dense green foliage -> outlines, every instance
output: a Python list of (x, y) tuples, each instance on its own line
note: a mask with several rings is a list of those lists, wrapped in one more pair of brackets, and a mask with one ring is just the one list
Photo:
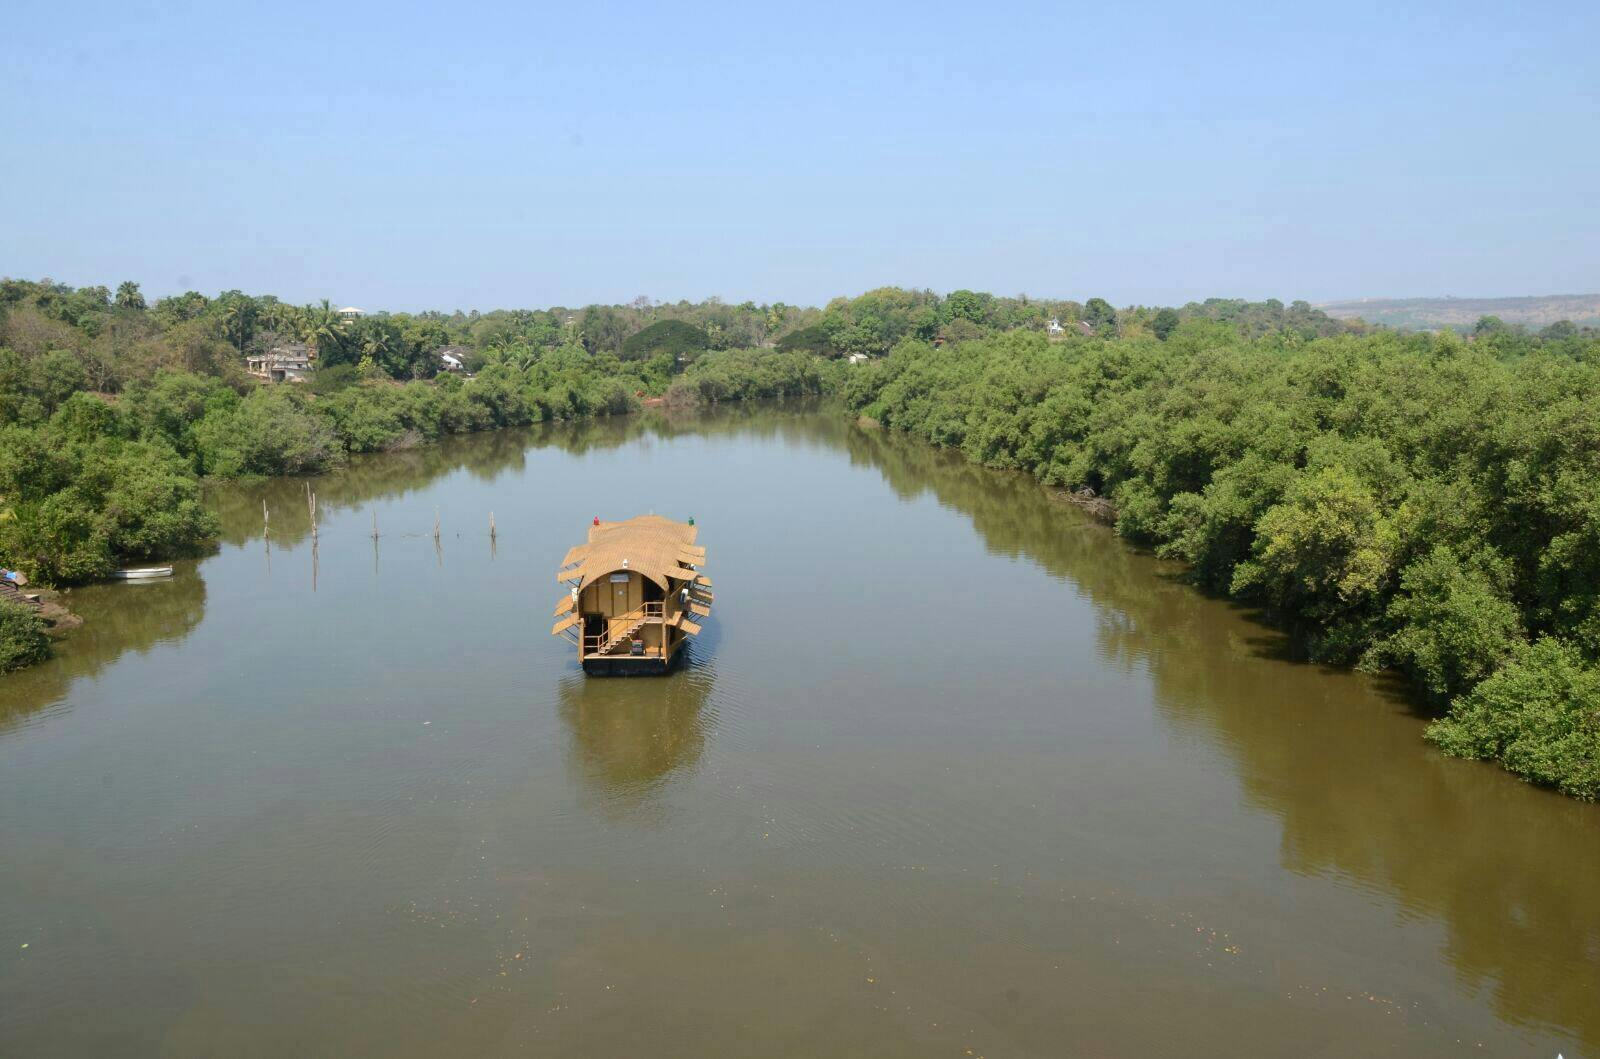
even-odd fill
[[(1055, 485), (1092, 489), (1113, 499), (1119, 531), (1187, 564), (1202, 585), (1259, 607), (1295, 631), (1313, 660), (1399, 668), (1425, 695), (1455, 712), (1433, 735), (1449, 751), (1500, 758), (1521, 774), (1591, 797), (1600, 714), (1582, 698), (1561, 699), (1557, 720), (1512, 695), (1551, 667), (1527, 645), (1545, 637), (1569, 669), (1540, 686), (1579, 689), (1600, 660), (1600, 340), (1591, 334), (1546, 345), (1467, 343), (1453, 334), (1307, 337), (1292, 328), (1250, 340), (1246, 328), (1190, 317), (1166, 338), (1051, 343), (1026, 332), (944, 347), (913, 341), (850, 374), (844, 390), (852, 407), (884, 423), (960, 449), (982, 464), (1026, 470)], [(1547, 743), (1562, 723), (1572, 732), (1562, 751), (1530, 765), (1526, 743)]]
[(820, 325), (814, 325), (790, 333), (777, 341), (776, 348), (784, 352), (799, 352), (822, 356), (835, 357), (840, 355), (840, 351), (836, 348), (828, 331)]
[(13, 424), (0, 428), (0, 563), (47, 583), (76, 583), (106, 576), (121, 562), (184, 554), (215, 533), (215, 520), (199, 505), (197, 484), (190, 464), (158, 430), (143, 436), (125, 410), (82, 392), (65, 401), (48, 420), (32, 428)]
[(673, 383), (666, 396), (669, 404), (714, 403), (764, 398), (791, 397), (828, 392), (835, 388), (841, 365), (825, 365), (805, 354), (746, 350), (709, 353), (694, 365), (694, 369)]
[(1570, 643), (1549, 638), (1517, 646), (1509, 662), (1457, 702), (1450, 715), (1431, 726), (1429, 736), (1445, 750), (1459, 756), (1498, 761), (1516, 774), (1588, 800), (1600, 799), (1600, 673), (1591, 654)]
[(28, 666), (43, 660), (49, 656), (49, 642), (45, 632), (45, 624), (31, 607), (0, 597), (0, 673)]
[(681, 320), (661, 320), (646, 326), (623, 341), (621, 355), (624, 360), (643, 360), (664, 352), (675, 358), (710, 348), (710, 340), (705, 331)]

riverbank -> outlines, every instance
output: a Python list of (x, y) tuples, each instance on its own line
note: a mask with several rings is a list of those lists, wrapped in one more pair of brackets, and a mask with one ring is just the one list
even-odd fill
[(1248, 342), (1229, 330), (1185, 325), (1168, 340), (1103, 341), (1063, 347), (1023, 333), (939, 348), (912, 342), (850, 376), (843, 392), (852, 411), (995, 467), (1026, 471), (1114, 524), (1119, 533), (1187, 566), (1199, 586), (1259, 609), (1292, 633), (1315, 662), (1398, 671), (1439, 715), (1428, 736), (1449, 754), (1495, 761), (1524, 778), (1585, 800), (1600, 798), (1600, 475), (1600, 362), (1543, 352), (1505, 358), (1449, 334), (1345, 336), (1306, 343), (1279, 334)]
[(0, 568), (0, 673), (12, 672), (49, 658), (51, 640), (82, 622), (60, 601), (60, 594), (52, 590), (31, 588), (23, 574)]

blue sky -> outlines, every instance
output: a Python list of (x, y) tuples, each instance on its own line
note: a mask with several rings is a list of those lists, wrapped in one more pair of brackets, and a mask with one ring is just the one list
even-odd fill
[(814, 303), (886, 284), (1159, 304), (1215, 296), (1302, 298), (1600, 291), (1600, 3), (1285, 5), (813, 4), (124, 4), (25, 5), (6, 13), (0, 56), (0, 274), (87, 284), (139, 279), (149, 295), (230, 289), (391, 309), (502, 307), (708, 297)]

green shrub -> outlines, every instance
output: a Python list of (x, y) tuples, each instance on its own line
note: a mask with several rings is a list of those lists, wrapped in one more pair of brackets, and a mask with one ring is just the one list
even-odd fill
[(98, 516), (92, 497), (76, 487), (55, 494), (39, 501), (18, 503), (14, 507), (11, 518), (0, 524), (0, 565), (23, 570), (32, 579), (42, 583), (59, 585), (81, 583), (106, 577), (117, 567), (110, 546), (110, 536)]
[(1508, 664), (1453, 703), (1449, 716), (1431, 725), (1426, 735), (1446, 752), (1459, 757), (1497, 761), (1524, 778), (1590, 801), (1600, 798), (1600, 669), (1589, 663), (1574, 645), (1547, 638), (1519, 647)]
[(670, 404), (714, 403), (750, 399), (799, 396), (824, 392), (836, 388), (836, 371), (845, 366), (825, 364), (806, 354), (750, 350), (728, 350), (709, 353), (701, 357), (684, 375), (674, 382), (667, 395)]
[(1505, 595), (1505, 573), (1495, 574), (1491, 555), (1483, 555), (1477, 564), (1466, 565), (1449, 545), (1438, 545), (1427, 555), (1406, 567), (1401, 576), (1400, 592), (1389, 605), (1388, 617), (1397, 630), (1372, 649), (1366, 664), (1394, 666), (1410, 674), (1435, 701), (1444, 702), (1472, 688), (1502, 664), (1524, 639), (1518, 609)]
[(125, 446), (114, 459), (103, 494), (96, 498), (110, 550), (117, 562), (149, 560), (194, 553), (203, 542), (216, 536), (221, 530), (217, 519), (200, 503), (198, 483), (175, 454), (161, 446), (138, 443)]
[(210, 409), (194, 430), (203, 473), (224, 477), (251, 475), (280, 475), (319, 472), (340, 461), (343, 451), (330, 420), (303, 407), (301, 401), (284, 386), (257, 389), (234, 406)]
[(335, 364), (333, 365), (319, 365), (310, 372), (306, 384), (313, 393), (321, 395), (336, 393), (359, 384), (360, 374), (355, 364)]
[(50, 644), (45, 632), (45, 624), (32, 607), (0, 598), (0, 673), (17, 669), (45, 660), (50, 655)]
[[(35, 439), (52, 450), (53, 460), (13, 463), (14, 474), (0, 477), (9, 490), (10, 514), (0, 522), (0, 566), (20, 569), (44, 584), (73, 584), (103, 578), (123, 562), (189, 553), (218, 532), (216, 519), (202, 508), (194, 475), (187, 462), (162, 442), (129, 442), (115, 437), (50, 446), (53, 436), (45, 433)], [(20, 451), (0, 435), (0, 455)]]

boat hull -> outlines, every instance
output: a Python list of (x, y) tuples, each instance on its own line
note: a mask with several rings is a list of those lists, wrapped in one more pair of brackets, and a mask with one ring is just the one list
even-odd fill
[(593, 655), (583, 659), (582, 663), (585, 673), (592, 676), (659, 676), (668, 674), (676, 668), (686, 651), (678, 650), (664, 658), (652, 656), (614, 655)]
[(172, 576), (173, 570), (170, 566), (169, 567), (153, 568), (114, 571), (110, 577), (117, 580), (147, 580), (168, 577)]

